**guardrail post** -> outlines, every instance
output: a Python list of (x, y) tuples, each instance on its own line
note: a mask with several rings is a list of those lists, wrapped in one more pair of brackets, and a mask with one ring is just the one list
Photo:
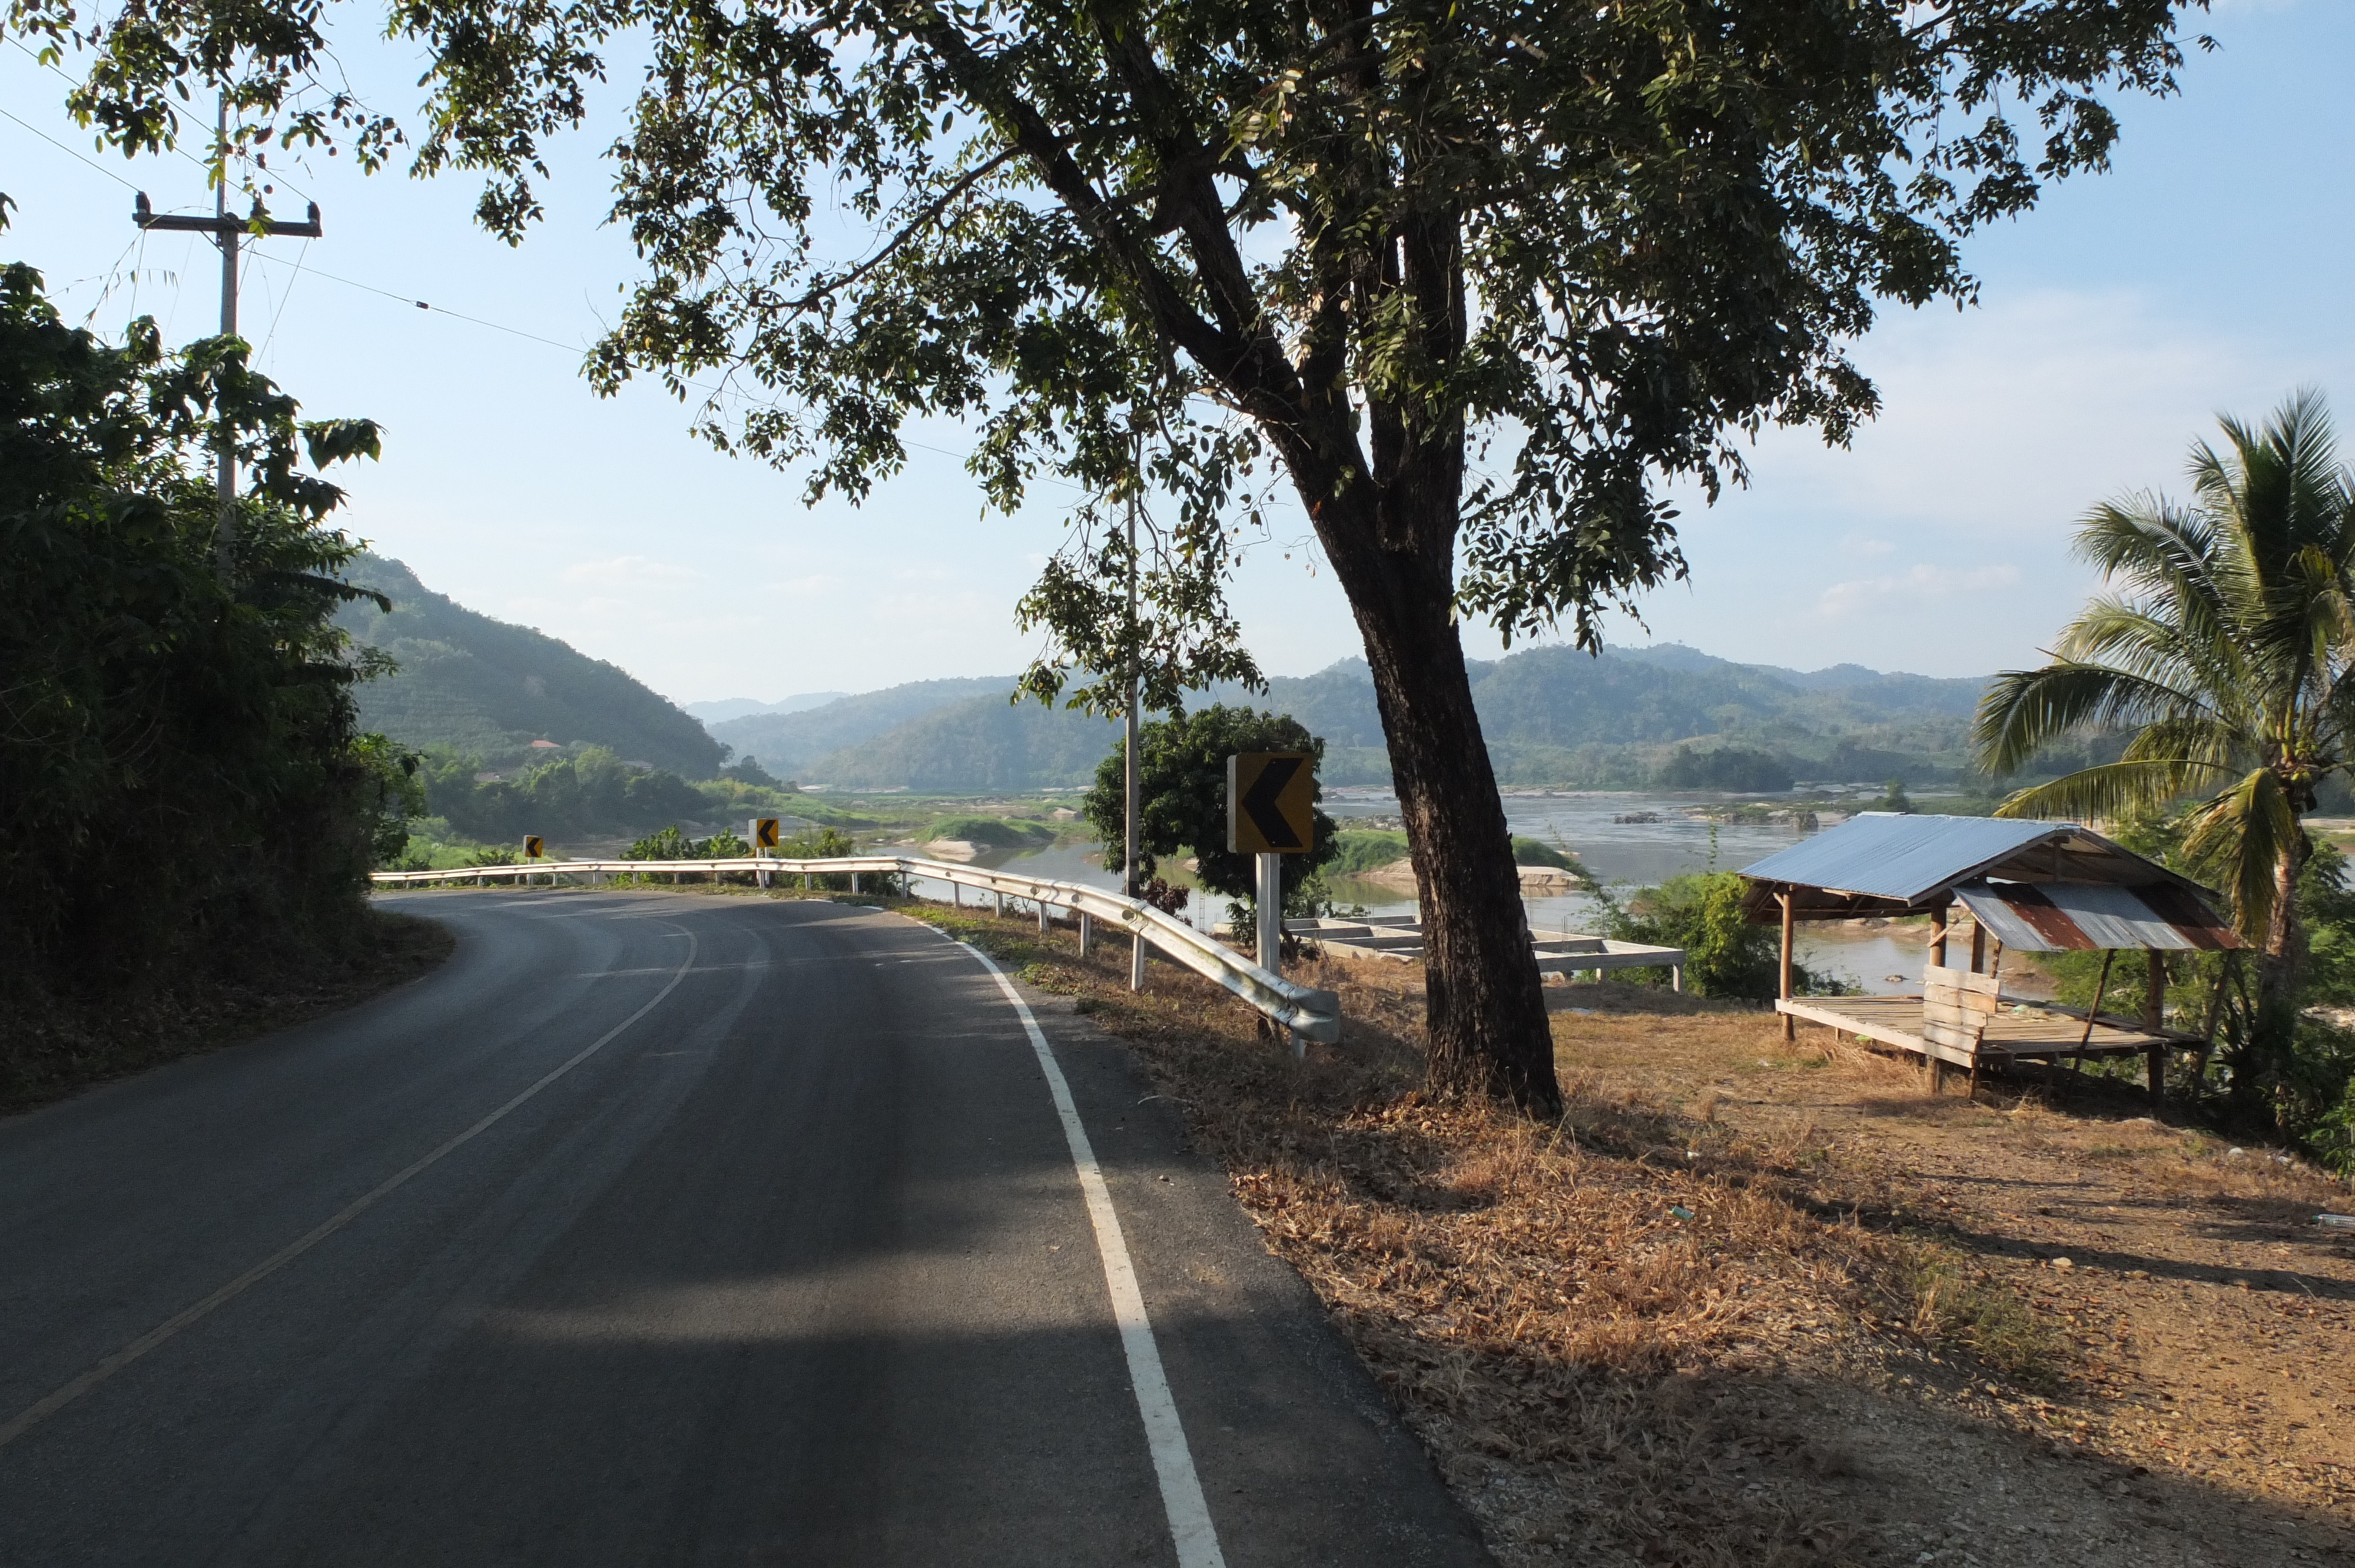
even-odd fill
[(1133, 936), (1130, 972), (1130, 984), (1132, 991), (1141, 991), (1144, 986), (1146, 959), (1146, 940), (1140, 930)]
[(850, 875), (850, 891), (855, 895), (860, 891), (860, 873), (853, 872)]
[(1091, 947), (1092, 919), (1083, 909), (1077, 914), (1079, 955), (1082, 958), (1088, 956)]
[(994, 917), (1002, 919), (1005, 912), (1005, 896), (1002, 891), (993, 890), (994, 908)]
[(1039, 933), (1043, 938), (1049, 934), (1050, 921), (1049, 906), (1045, 899), (1042, 897), (1037, 900), (1038, 911)]

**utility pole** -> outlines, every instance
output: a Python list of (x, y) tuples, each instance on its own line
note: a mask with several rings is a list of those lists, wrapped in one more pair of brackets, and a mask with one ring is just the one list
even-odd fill
[[(1129, 662), (1125, 725), (1125, 797), (1124, 893), (1131, 898), (1140, 897), (1141, 800), (1140, 683), (1139, 653), (1136, 644), (1138, 582), (1137, 537), (1138, 495), (1131, 493), (1127, 520), (1128, 572), (1127, 606)], [(1130, 983), (1133, 991), (1143, 990), (1146, 948), (1141, 929), (1133, 941)]]
[[(133, 223), (143, 230), (191, 231), (212, 235), (221, 253), (220, 335), (227, 337), (237, 334), (240, 237), (249, 233), (315, 238), (323, 236), (320, 209), (315, 202), (309, 205), (306, 223), (295, 224), (262, 219), (258, 197), (252, 217), (232, 218), (227, 212), (228, 114), (225, 90), (220, 96), (217, 115), (217, 153), (221, 163), (216, 187), (216, 214), (209, 218), (153, 213), (145, 192), (137, 192)], [(217, 494), (218, 509), (216, 536), (216, 569), (224, 579), (232, 573), (236, 538), (236, 461), (233, 434), (223, 418), (217, 432)]]

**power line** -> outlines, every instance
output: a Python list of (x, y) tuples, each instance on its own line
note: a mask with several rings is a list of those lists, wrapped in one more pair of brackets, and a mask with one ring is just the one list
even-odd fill
[(0, 108), (0, 114), (33, 134), (105, 176), (128, 188), (136, 189), (133, 182), (53, 137), (10, 111)]
[[(301, 260), (288, 264), (256, 249), (247, 250), (247, 262), (291, 266), (297, 274), (304, 273), (414, 306), (419, 309), (571, 353), (583, 353), (579, 344), (570, 344), (527, 331), (440, 306), (384, 288), (305, 266)], [(134, 183), (100, 164), (4, 109), (0, 114), (124, 187), (136, 190)], [(901, 438), (901, 446), (968, 462), (974, 454)], [(686, 380), (682, 385), (716, 395), (726, 388), (705, 383)], [(1035, 477), (1062, 488), (1080, 490), (1085, 488), (1043, 473)], [(274, 336), (278, 316), (282, 316), (284, 302), (282, 298), (269, 334)], [(203, 167), (203, 163), (176, 146), (171, 150)], [(21, 49), (25, 47), (13, 37), (8, 40)], [(297, 196), (304, 194), (285, 181)]]
[[(411, 305), (419, 309), (506, 334), (573, 354), (584, 352), (578, 344), (568, 344), (530, 332), (452, 310), (389, 290), (315, 269), (307, 269), (307, 274)], [(966, 461), (973, 454), (901, 438), (900, 445)], [(726, 389), (719, 386), (689, 380), (681, 384), (703, 392), (719, 394)], [(252, 260), (270, 265), (288, 265), (276, 257), (266, 256), (257, 249), (250, 253)], [(1039, 475), (1048, 482), (1076, 490), (1084, 488), (1049, 475)]]

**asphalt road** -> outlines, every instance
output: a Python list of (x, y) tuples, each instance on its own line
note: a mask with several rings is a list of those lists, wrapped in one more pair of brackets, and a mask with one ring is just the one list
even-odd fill
[[(1475, 1533), (1296, 1278), (1267, 1255), (1224, 1187), (1114, 1044), (1035, 995), (1036, 1044), (1011, 994), (972, 952), (909, 920), (843, 906), (671, 895), (496, 890), (411, 895), (389, 902), (450, 923), (460, 945), (443, 969), (344, 1015), (127, 1081), (0, 1125), (0, 1563), (149, 1564), (1384, 1564), (1486, 1563)], [(1092, 1147), (1148, 1323), (1115, 1320), (1124, 1277), (1074, 1159)], [(1081, 1140), (1058, 1113), (1051, 1075), (1065, 1079)]]

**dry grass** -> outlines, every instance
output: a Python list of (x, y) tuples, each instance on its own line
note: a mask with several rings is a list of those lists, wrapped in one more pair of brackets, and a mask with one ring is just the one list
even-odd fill
[[(1640, 1058), (1655, 1075), (1665, 1058), (1716, 1071), (1733, 1053), (1755, 1076), (1819, 1071), (1834, 1055), (1767, 1050), (1768, 1020), (1678, 998), (1676, 1032), (1633, 1007), (1661, 999), (1621, 987), (1579, 987), (1584, 1012), (1557, 1020), (1582, 1046), (1563, 1054), (1569, 1111), (1558, 1125), (1540, 1126), (1484, 1103), (1434, 1098), (1423, 1088), (1412, 971), (1327, 963), (1303, 978), (1344, 991), (1345, 1039), (1293, 1065), (1241, 1006), (1194, 977), (1157, 964), (1145, 995), (1124, 990), (1125, 949), (1082, 962), (1069, 944), (1018, 924), (933, 908), (919, 912), (988, 946), (1135, 1047), (1164, 1092), (1184, 1103), (1197, 1141), (1223, 1164), (1271, 1247), (1299, 1270), (1426, 1440), (1507, 1562), (1668, 1561), (1691, 1564), (1796, 1564), (1872, 1558), (1838, 1493), (1854, 1458), (1816, 1424), (1790, 1419), (1793, 1376), (1880, 1377), (1881, 1348), (1900, 1344), (1955, 1385), (1991, 1376), (2051, 1384), (2059, 1353), (2001, 1283), (1967, 1277), (1949, 1255), (1902, 1237), (1811, 1123), (1742, 1130), (1719, 1118), (1721, 1090), (1679, 1104), (1653, 1095), (1622, 1070)], [(1881, 1075), (1883, 1064), (1859, 1052), (1858, 1071)]]

